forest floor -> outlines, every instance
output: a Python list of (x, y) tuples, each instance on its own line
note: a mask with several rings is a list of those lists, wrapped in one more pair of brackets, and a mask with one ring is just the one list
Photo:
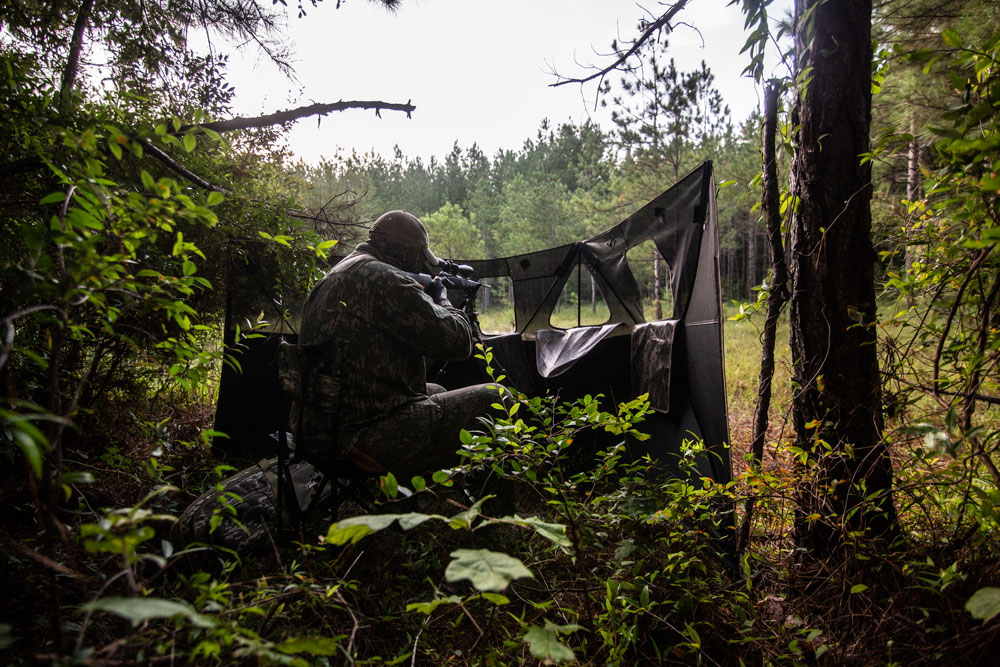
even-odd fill
[[(47, 541), (38, 535), (28, 489), (8, 469), (3, 475), (5, 567), (0, 580), (9, 602), (0, 612), (0, 652), (6, 649), (10, 664), (50, 663), (113, 664), (357, 664), (379, 662), (410, 664), (521, 664), (546, 656), (559, 662), (564, 650), (584, 664), (806, 664), (990, 664), (1000, 646), (997, 618), (980, 624), (964, 608), (977, 589), (999, 582), (997, 516), (985, 501), (977, 524), (949, 523), (957, 498), (928, 492), (935, 480), (954, 473), (954, 466), (901, 453), (896, 461), (905, 539), (888, 552), (861, 539), (846, 556), (807, 560), (794, 546), (791, 531), (796, 482), (788, 446), (791, 391), (786, 326), (779, 331), (777, 365), (764, 465), (760, 474), (748, 475), (746, 455), (752, 433), (760, 356), (760, 332), (754, 321), (727, 322), (725, 344), (729, 413), (737, 511), (750, 492), (758, 494), (753, 538), (736, 572), (685, 521), (660, 523), (654, 538), (628, 523), (626, 511), (580, 514), (585, 505), (566, 505), (558, 518), (590, 536), (587, 548), (572, 553), (547, 550), (511, 526), (480, 524), (482, 530), (441, 530), (429, 523), (409, 531), (380, 531), (358, 544), (335, 548), (316, 539), (329, 525), (321, 522), (303, 526), (299, 539), (250, 558), (175, 559), (166, 543), (168, 523), (140, 518), (144, 507), (175, 516), (203, 490), (234, 471), (213, 461), (199, 434), (212, 426), (212, 400), (172, 408), (151, 419), (136, 419), (143, 405), (125, 403), (99, 415), (105, 436), (78, 448), (82, 458), (68, 463), (88, 469), (95, 479), (61, 517), (74, 535), (85, 531), (90, 540)], [(500, 593), (473, 593), (440, 577), (449, 556), (463, 549), (516, 550), (535, 576)], [(182, 621), (165, 622), (128, 608), (118, 614), (132, 621), (80, 610), (87, 601), (147, 596), (182, 605)], [(444, 494), (420, 509), (428, 513), (453, 514), (457, 498)], [(688, 496), (656, 496), (669, 507), (699, 508)], [(166, 482), (176, 490), (143, 501), (153, 487)], [(517, 507), (520, 512), (545, 512), (544, 501)], [(533, 632), (549, 649), (518, 640)], [(641, 494), (643, 481), (625, 477), (623, 482)], [(642, 559), (626, 555), (644, 544), (649, 548)], [(60, 618), (61, 638), (52, 632), (52, 618)], [(137, 421), (156, 425), (136, 430)]]

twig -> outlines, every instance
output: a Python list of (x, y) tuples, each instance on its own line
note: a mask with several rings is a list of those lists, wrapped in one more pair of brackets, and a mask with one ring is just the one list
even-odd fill
[(18, 553), (35, 561), (43, 566), (60, 574), (74, 578), (82, 579), (83, 575), (75, 571), (47, 556), (43, 555), (21, 543), (14, 541), (10, 541), (7, 545), (13, 547)]
[(483, 630), (481, 628), (475, 619), (462, 602), (459, 602), (458, 605), (470, 620), (476, 629), (479, 633), (479, 636), (473, 645), (469, 650), (471, 654), (475, 647), (481, 639), (484, 634)]
[(938, 389), (940, 370), (940, 362), (946, 340), (963, 297), (969, 283), (978, 270), (982, 263), (992, 251), (995, 246), (990, 246), (982, 249), (970, 265), (962, 282), (953, 300), (953, 304), (946, 321), (945, 327), (940, 336), (933, 363), (932, 384), (934, 397), (940, 402)]

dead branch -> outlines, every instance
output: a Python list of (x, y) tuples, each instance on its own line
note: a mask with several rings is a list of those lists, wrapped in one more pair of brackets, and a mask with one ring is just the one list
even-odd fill
[(197, 174), (191, 171), (176, 161), (165, 152), (159, 148), (147, 141), (141, 141), (146, 152), (159, 160), (169, 168), (198, 186), (205, 190), (212, 191), (227, 192), (224, 188), (214, 185)]
[(616, 49), (618, 57), (609, 65), (596, 71), (589, 76), (568, 78), (561, 77), (554, 83), (550, 84), (550, 87), (556, 87), (570, 83), (584, 84), (595, 79), (602, 79), (611, 72), (619, 68), (640, 49), (642, 45), (664, 28), (671, 30), (670, 21), (687, 5), (687, 0), (680, 0), (666, 12), (653, 22), (647, 25), (626, 52)]
[(293, 121), (315, 115), (324, 116), (335, 111), (343, 111), (349, 109), (374, 109), (377, 117), (381, 117), (381, 110), (401, 111), (406, 113), (408, 119), (416, 107), (409, 101), (405, 103), (391, 103), (380, 101), (361, 101), (354, 100), (323, 104), (316, 103), (306, 106), (257, 117), (237, 117), (226, 120), (199, 124), (182, 125), (175, 134), (183, 134), (192, 129), (226, 132), (230, 131), (264, 127)]

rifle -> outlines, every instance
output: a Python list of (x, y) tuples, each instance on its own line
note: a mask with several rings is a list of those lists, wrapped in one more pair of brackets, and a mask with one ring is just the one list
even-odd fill
[[(450, 290), (462, 291), (464, 299), (457, 307), (465, 313), (473, 328), (473, 333), (477, 340), (481, 339), (481, 330), (475, 305), (477, 295), (480, 288), (489, 289), (489, 285), (471, 279), (474, 270), (470, 266), (456, 263), (449, 260), (441, 260), (437, 277), (441, 278), (445, 287)], [(435, 277), (425, 273), (407, 273), (426, 289)]]

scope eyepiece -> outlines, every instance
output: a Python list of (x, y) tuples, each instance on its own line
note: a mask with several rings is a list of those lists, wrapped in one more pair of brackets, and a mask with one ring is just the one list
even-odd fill
[(463, 277), (469, 277), (474, 273), (474, 269), (470, 266), (453, 262), (455, 261), (441, 259), (438, 266), (441, 267), (441, 271), (454, 274)]

